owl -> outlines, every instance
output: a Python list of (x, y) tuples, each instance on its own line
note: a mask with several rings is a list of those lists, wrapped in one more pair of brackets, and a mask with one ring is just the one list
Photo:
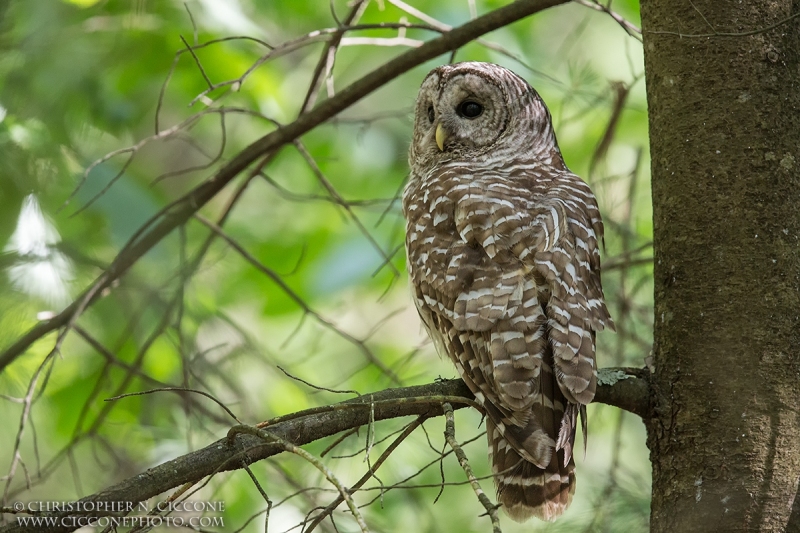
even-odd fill
[(521, 522), (532, 516), (554, 521), (569, 506), (575, 489), (573, 452), (578, 416), (586, 436), (586, 405), (592, 401), (596, 389), (595, 334), (606, 327), (614, 328), (601, 288), (599, 244), (603, 237), (603, 226), (596, 200), (589, 186), (567, 168), (559, 150), (548, 110), (538, 93), (519, 76), (495, 64), (468, 62), (434, 68), (423, 81), (415, 106), (414, 133), (409, 153), (410, 178), (403, 195), (403, 209), (407, 220), (406, 249), (414, 300), (422, 320), (440, 355), (447, 355), (484, 410), (491, 465), (499, 502), (510, 517)]

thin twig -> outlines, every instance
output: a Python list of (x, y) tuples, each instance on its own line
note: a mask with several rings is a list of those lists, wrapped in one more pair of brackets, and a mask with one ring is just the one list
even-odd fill
[(273, 503), (261, 485), (248, 465), (246, 465), (242, 468), (244, 468), (248, 475), (251, 479), (256, 487), (258, 491), (264, 499), (267, 505), (265, 512), (264, 531), (265, 533), (268, 532), (269, 527), (269, 519), (271, 511), (273, 507)]
[[(23, 407), (14, 444), (11, 463), (7, 476), (2, 498), (0, 505), (6, 506), (12, 482), (15, 476), (17, 467), (21, 466), (25, 471), (27, 485), (31, 484), (20, 451), (24, 430), (29, 421), (32, 406), (45, 389), (44, 383), (39, 390), (39, 395), (36, 394), (38, 382), (44, 371), (44, 382), (48, 380), (55, 358), (59, 354), (65, 338), (76, 322), (80, 314), (90, 303), (99, 289), (99, 285), (96, 285), (75, 302), (77, 304), (75, 314), (71, 315), (65, 326), (59, 334), (52, 349), (37, 368), (29, 383), (23, 403)], [(106, 276), (105, 272), (101, 277)]]
[(218, 405), (232, 418), (238, 422), (242, 423), (231, 410), (222, 402), (210, 394), (204, 391), (195, 389), (180, 387), (163, 387), (165, 388), (160, 388), (143, 391), (121, 394), (104, 400), (108, 402), (115, 401), (127, 397), (147, 395), (162, 392), (194, 393), (204, 396), (212, 400)]
[(289, 378), (300, 382), (312, 388), (316, 389), (320, 391), (325, 391), (334, 393), (339, 394), (354, 394), (359, 397), (361, 394), (354, 390), (341, 390), (333, 389), (315, 385), (303, 379), (293, 375), (286, 370), (282, 367), (278, 365), (277, 368)]
[(311, 154), (299, 140), (295, 140), (294, 145), (316, 177), (337, 205), (342, 207), (360, 231), (384, 260), (384, 264), (388, 264), (396, 277), (400, 275), (395, 266), (391, 264), (391, 257), (377, 242), (353, 211), (351, 206), (342, 198), (322, 171)]
[[(312, 80), (301, 107), (301, 113), (309, 111), (314, 105), (320, 85), (324, 80), (332, 71), (335, 60), (337, 49), (345, 32), (334, 34), (334, 35), (324, 48), (319, 60), (312, 75)], [(336, 17), (332, 2), (331, 5), (331, 11), (338, 26), (350, 26), (356, 23), (361, 16), (368, 3), (368, 0), (357, 0), (346, 17), (344, 22), (340, 23)]]
[[(149, 516), (156, 516), (160, 514), (162, 510), (169, 510), (170, 506), (169, 505), (177, 500), (196, 484), (196, 482), (190, 482), (183, 485), (161, 502), (153, 506), (147, 514)], [(138, 526), (131, 529), (128, 533), (134, 533), (140, 531), (145, 531), (149, 529), (147, 521), (142, 521), (141, 525)], [(110, 523), (101, 533), (108, 533), (116, 528)]]
[[(359, 489), (373, 476), (375, 472), (385, 461), (397, 447), (428, 418), (424, 415), (420, 415), (418, 418), (406, 426), (402, 433), (393, 441), (381, 455), (374, 464), (370, 466), (369, 471), (362, 476), (353, 486), (350, 491), (354, 492)], [(337, 508), (343, 501), (340, 495), (320, 513), (313, 520), (304, 533), (311, 533), (316, 527), (321, 522)]]
[(338, 437), (328, 446), (321, 452), (320, 451), (320, 456), (323, 457), (326, 455), (345, 440), (351, 436), (359, 432), (360, 427), (357, 427), (343, 433)]
[(185, 39), (181, 34), (180, 38), (193, 58), (201, 74), (209, 88), (212, 88), (214, 84), (211, 82), (194, 50), (194, 49)]
[(361, 351), (370, 363), (375, 365), (395, 383), (401, 384), (399, 377), (369, 349), (364, 341), (356, 338), (338, 328), (331, 322), (312, 309), (295, 291), (290, 288), (280, 276), (255, 258), (221, 228), (201, 215), (197, 214), (194, 217), (218, 235), (252, 265), (267, 276), (280, 287), (283, 292), (291, 299), (307, 314), (313, 317), (321, 324), (349, 342), (359, 347)]
[(446, 427), (444, 434), (446, 441), (453, 450), (473, 489), (476, 494), (478, 499), (485, 509), (491, 520), (493, 533), (502, 533), (500, 526), (499, 517), (497, 512), (498, 506), (491, 502), (482, 489), (472, 470), (467, 457), (465, 453), (455, 438), (454, 412), (452, 406), (448, 403), (443, 403), (442, 407), (445, 415)]
[(272, 48), (268, 53), (262, 56), (246, 69), (244, 73), (237, 78), (214, 84), (197, 95), (194, 99), (189, 102), (190, 108), (197, 102), (205, 99), (209, 93), (221, 88), (231, 87), (235, 92), (258, 67), (267, 62), (286, 55), (307, 46), (321, 41), (330, 42), (335, 39), (341, 39), (343, 34), (347, 32), (375, 29), (417, 28), (432, 31), (440, 30), (425, 25), (415, 24), (417, 25), (398, 23), (379, 23), (377, 24), (366, 24), (347, 27), (328, 28), (315, 30), (297, 38), (290, 40)]
[(623, 17), (610, 9), (610, 7), (593, 0), (573, 0), (582, 5), (607, 14), (625, 30), (627, 34), (642, 42), (641, 33), (642, 33), (641, 29), (628, 21)]
[(612, 107), (610, 116), (604, 132), (597, 145), (591, 157), (589, 167), (589, 176), (592, 177), (597, 164), (605, 158), (614, 138), (619, 120), (624, 110), (627, 99), (630, 92), (630, 87), (621, 81), (611, 82), (611, 88), (614, 94)]
[(346, 502), (350, 510), (363, 533), (369, 533), (369, 530), (349, 491), (338, 479), (328, 467), (318, 458), (294, 444), (264, 430), (253, 426), (240, 425), (232, 428), (228, 433), (228, 439), (232, 441), (237, 434), (248, 434), (256, 436), (267, 442), (274, 442), (278, 444), (286, 451), (299, 456), (307, 461), (317, 468), (326, 478), (332, 484), (337, 488), (341, 496)]

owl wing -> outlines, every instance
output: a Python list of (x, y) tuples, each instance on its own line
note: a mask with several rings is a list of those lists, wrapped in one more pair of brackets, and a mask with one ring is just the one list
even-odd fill
[[(546, 336), (553, 348), (556, 374), (563, 393), (572, 403), (589, 404), (594, 396), (596, 378), (594, 332), (613, 325), (603, 300), (599, 271), (598, 239), (602, 237), (602, 221), (591, 217), (597, 210), (593, 195), (582, 180), (570, 174), (575, 179), (560, 188), (550, 187), (545, 195), (536, 195), (528, 188), (499, 183), (464, 194), (456, 203), (455, 216), (456, 228), (463, 241), (482, 250), (488, 260), (469, 288), (456, 297), (454, 326), (460, 330), (493, 331), (490, 354), (499, 396), (516, 410), (529, 407), (530, 401), (524, 401), (536, 377), (546, 339), (539, 337), (530, 344), (522, 338), (525, 332), (540, 332), (544, 313), (547, 318)], [(519, 372), (522, 367), (531, 372)]]
[[(549, 339), (553, 349), (555, 371), (560, 389), (570, 403), (585, 405), (592, 401), (596, 390), (595, 333), (607, 327), (614, 330), (614, 324), (605, 305), (600, 278), (599, 242), (603, 237), (603, 228), (595, 198), (586, 184), (576, 176), (567, 173), (558, 180), (559, 184), (549, 189), (548, 207), (537, 216), (538, 227), (553, 237), (544, 239), (544, 245), (532, 251), (534, 265), (550, 293), (546, 306)], [(559, 231), (551, 230), (557, 225), (562, 225)]]
[[(412, 269), (419, 311), (443, 353), (450, 354), (463, 377), (500, 429), (527, 460), (539, 465), (547, 463), (558, 432), (558, 449), (572, 444), (575, 428), (575, 410), (570, 410), (557, 431), (529, 427), (533, 407), (553, 402), (544, 396), (540, 376), (548, 342), (553, 348), (553, 371), (560, 390), (570, 403), (587, 404), (593, 398), (596, 381), (594, 332), (611, 323), (601, 296), (597, 229), (603, 232), (592, 194), (578, 177), (565, 202), (556, 188), (547, 187), (556, 194), (537, 194), (522, 180), (483, 180), (487, 184), (478, 188), (461, 185), (448, 187), (424, 210), (437, 230), (425, 240), (429, 241), (424, 263)], [(504, 427), (528, 428), (516, 437)], [(541, 450), (534, 454), (525, 450)]]
[[(462, 378), (486, 409), (488, 415), (502, 428), (506, 425), (524, 426), (530, 417), (531, 411), (533, 382), (539, 370), (535, 358), (527, 357), (532, 350), (527, 346), (537, 344), (540, 352), (546, 344), (543, 327), (547, 320), (538, 303), (535, 282), (526, 276), (526, 269), (517, 261), (516, 268), (492, 260), (481, 246), (464, 238), (464, 228), (457, 229), (456, 223), (469, 222), (456, 213), (459, 201), (468, 190), (457, 180), (444, 175), (433, 179), (419, 180), (419, 187), (410, 186), (403, 198), (408, 223), (407, 244), (408, 258), (417, 308), (440, 354), (449, 356), (455, 364)], [(515, 367), (519, 369), (516, 379), (512, 377)], [(514, 446), (522, 448), (522, 442), (513, 442)], [(481, 214), (468, 215), (469, 220)], [(533, 311), (525, 313), (525, 305)]]

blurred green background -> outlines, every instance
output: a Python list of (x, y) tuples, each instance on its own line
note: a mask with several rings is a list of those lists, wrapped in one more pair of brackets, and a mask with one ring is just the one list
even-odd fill
[[(0, 478), (5, 502), (77, 499), (220, 438), (234, 422), (213, 402), (200, 396), (162, 392), (105, 402), (113, 396), (168, 386), (196, 388), (215, 396), (248, 424), (352, 396), (316, 390), (282, 372), (321, 387), (364, 393), (456, 376), (450, 361), (440, 359), (425, 335), (409, 297), (402, 244), (404, 223), (397, 198), (406, 178), (413, 100), (427, 70), (450, 60), (446, 55), (408, 72), (300, 139), (319, 175), (297, 147), (286, 146), (245, 189), (224, 225), (225, 231), (303, 300), (305, 310), (280, 286), (217, 237), (193, 271), (186, 268), (204, 247), (210, 231), (196, 220), (169, 235), (77, 321), (58, 354), (37, 373), (57, 336), (44, 337), (0, 375)], [(296, 2), (241, 0), (12, 0), (0, 3), (0, 351), (50, 313), (59, 311), (97, 278), (135, 231), (161, 208), (207, 178), (248, 143), (297, 117), (325, 42), (315, 41), (259, 64), (271, 48), (319, 29), (332, 27), (351, 10), (344, 0)], [(599, 334), (599, 366), (642, 366), (652, 343), (651, 213), (642, 45), (606, 13), (573, 2), (514, 24), (461, 49), (455, 59), (502, 63), (527, 79), (549, 104), (566, 163), (594, 187), (605, 219), (604, 287), (619, 333)], [(452, 454), (443, 460), (446, 485), (438, 500), (444, 419), (430, 420), (406, 440), (356, 498), (372, 531), (490, 531), (490, 525)], [(604, 405), (591, 405), (588, 452), (577, 456), (578, 491), (572, 507), (556, 524), (503, 522), (503, 531), (647, 531), (651, 474), (641, 420)], [(320, 473), (299, 458), (285, 456), (254, 465), (253, 471), (272, 501), (269, 532), (290, 531), (311, 510), (336, 498)], [(345, 35), (330, 76), (320, 87), (319, 101), (436, 32), (413, 29), (353, 31)], [(508, 2), (484, 1), (372, 0), (359, 23), (406, 21), (458, 25)], [(245, 472), (218, 474), (192, 498), (226, 501), (223, 531), (264, 531), (265, 501)], [(326, 455), (325, 461), (347, 486), (363, 475), (367, 431), (363, 428)], [(463, 409), (456, 414), (456, 433), (463, 442), (483, 432), (479, 413)], [(376, 424), (373, 462), (409, 419)], [(478, 476), (488, 476), (485, 436), (464, 447)], [(200, 211), (216, 221), (246, 176), (242, 176)], [(617, 0), (612, 9), (638, 26), (637, 2)], [(339, 531), (358, 530), (349, 513), (334, 514)], [(330, 438), (306, 447), (318, 455), (335, 441)], [(183, 40), (191, 46), (216, 41), (189, 54)], [(627, 95), (618, 113), (614, 99)], [(241, 83), (231, 84), (256, 65)], [(492, 479), (482, 480), (491, 495)], [(335, 531), (329, 520), (320, 530)]]

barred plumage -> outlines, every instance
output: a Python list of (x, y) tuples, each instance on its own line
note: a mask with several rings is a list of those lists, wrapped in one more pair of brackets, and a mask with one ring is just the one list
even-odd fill
[(408, 155), (412, 173), (402, 199), (406, 216), (408, 265), (418, 311), (440, 354), (447, 354), (485, 411), (490, 458), (500, 501), (511, 518), (522, 521), (533, 515), (549, 521), (561, 515), (570, 502), (576, 484), (572, 454), (578, 415), (585, 421), (585, 405), (593, 400), (596, 385), (595, 332), (614, 325), (603, 300), (598, 245), (604, 231), (595, 197), (585, 183), (566, 168), (558, 148), (548, 110), (534, 89), (507, 69), (488, 63), (462, 63), (435, 68), (423, 82), (416, 104), (414, 138)]

